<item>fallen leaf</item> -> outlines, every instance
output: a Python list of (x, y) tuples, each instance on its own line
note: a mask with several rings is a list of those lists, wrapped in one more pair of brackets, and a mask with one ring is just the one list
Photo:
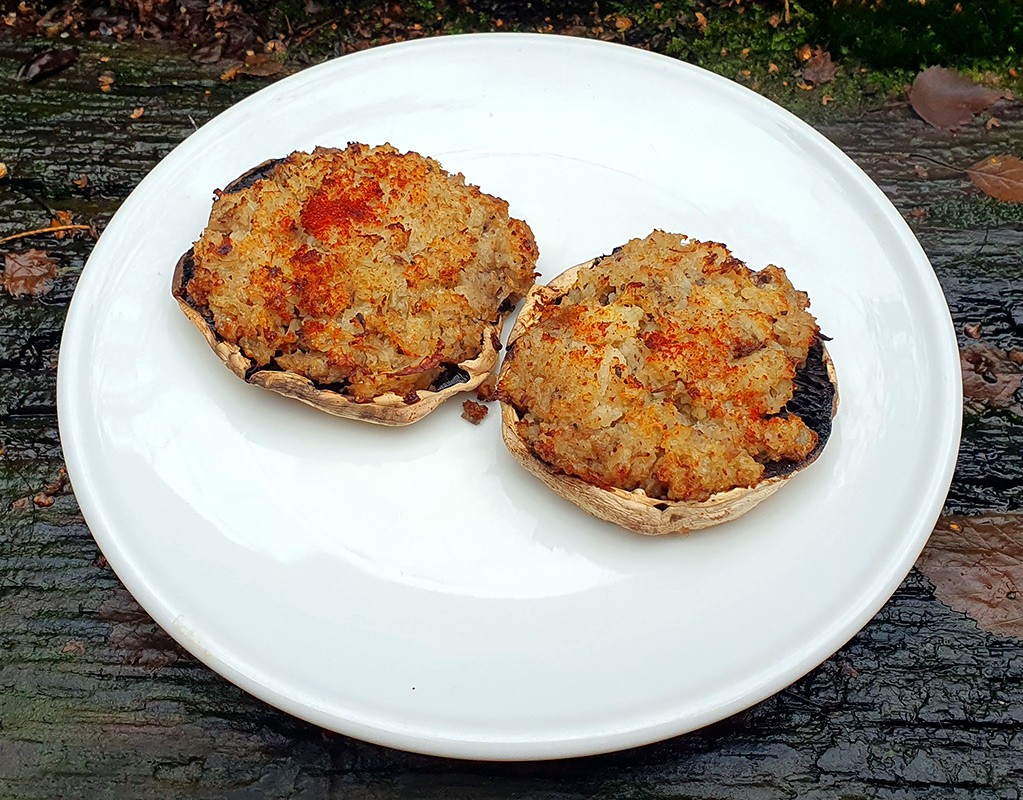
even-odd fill
[[(57, 210), (53, 212), (53, 216), (50, 223), (51, 227), (68, 226), (74, 224), (73, 219), (73, 214), (69, 211)], [(53, 236), (57, 239), (62, 239), (66, 236), (72, 235), (73, 232), (61, 231), (54, 231)]]
[(996, 117), (992, 116), (986, 121), (985, 125), (985, 129), (990, 130), (997, 127), (1001, 127), (1001, 123)]
[(477, 426), (487, 415), (489, 411), (487, 406), (472, 400), (465, 400), (463, 403), (463, 409), (461, 417)]
[(977, 414), (989, 408), (1002, 408), (1023, 414), (1023, 409), (1017, 394), (1023, 386), (1023, 370), (1011, 353), (985, 344), (966, 344), (960, 350), (964, 398), (966, 410)]
[(145, 111), (145, 107), (137, 107), (133, 109), (130, 115), (130, 119), (135, 120), (139, 119), (144, 115)]
[(90, 180), (86, 174), (82, 173), (79, 177), (71, 181), (74, 186), (81, 190), (86, 189), (89, 185)]
[(834, 101), (834, 97), (830, 94), (826, 94), (822, 97), (821, 104), (824, 106), (828, 105), (829, 103)]
[(954, 71), (940, 67), (930, 67), (917, 75), (909, 92), (910, 104), (919, 116), (934, 127), (953, 130), (972, 120), (976, 114), (986, 110), (1003, 97), (1001, 93), (980, 85)]
[(270, 77), (279, 74), (283, 69), (283, 64), (278, 61), (267, 59), (262, 59), (258, 61), (247, 62), (241, 70), (241, 74), (250, 77)]
[(772, 62), (768, 64), (768, 72), (772, 74), (779, 72), (779, 68), (777, 64)]
[(616, 15), (614, 19), (614, 27), (620, 32), (624, 32), (630, 29), (633, 25), (633, 21), (629, 17), (622, 15)]
[(5, 179), (8, 175), (8, 169), (6, 164), (0, 161), (0, 180)]
[(189, 57), (194, 63), (201, 64), (212, 64), (220, 61), (223, 55), (224, 46), (222, 40), (215, 40), (207, 44), (197, 47)]
[(20, 297), (24, 295), (38, 296), (48, 293), (52, 287), (52, 280), (56, 275), (57, 264), (46, 251), (35, 249), (30, 249), (5, 254), (5, 266), (2, 277), (3, 286), (13, 297)]
[(108, 93), (115, 82), (115, 78), (113, 74), (109, 72), (105, 72), (99, 75), (98, 80), (100, 90)]
[(917, 177), (921, 179), (929, 179), (929, 174), (928, 170), (924, 167), (920, 165), (914, 165), (914, 172)]
[(963, 326), (964, 334), (971, 339), (978, 339), (981, 337), (982, 325), (978, 323), (973, 324), (967, 324)]
[(967, 174), (974, 185), (987, 195), (1001, 201), (1017, 203), (1023, 202), (1023, 161), (1013, 156), (992, 156), (981, 161), (967, 169)]
[(229, 67), (220, 75), (220, 80), (225, 82), (234, 80), (240, 73), (244, 65), (238, 62), (236, 62)]
[(701, 33), (705, 33), (708, 23), (706, 16), (700, 12), (696, 12), (695, 17), (698, 29)]
[(772, 14), (768, 21), (772, 28), (778, 28), (782, 20), (781, 16), (777, 14)]
[(804, 44), (794, 50), (797, 61), (801, 62), (807, 62), (813, 57), (813, 51), (808, 44)]
[(32, 498), (32, 501), (37, 508), (45, 508), (53, 505), (55, 501), (52, 497), (44, 493), (39, 493)]
[(814, 50), (812, 55), (801, 69), (801, 74), (804, 80), (818, 85), (830, 82), (834, 79), (837, 72), (837, 66), (832, 62), (830, 53), (818, 47)]
[(61, 654), (76, 655), (85, 655), (85, 648), (84, 643), (79, 640), (69, 640), (61, 649)]
[(914, 219), (921, 219), (926, 217), (927, 213), (926, 209), (922, 207), (916, 207), (911, 210), (908, 214), (908, 216)]
[(34, 82), (66, 68), (75, 63), (79, 57), (79, 51), (75, 48), (56, 48), (44, 50), (35, 54), (21, 65), (16, 74), (16, 79), (28, 82)]
[(944, 517), (939, 521), (916, 565), (934, 585), (937, 599), (976, 621), (981, 628), (992, 633), (1023, 638), (1023, 514), (1007, 514), (979, 517)]
[(52, 481), (43, 486), (42, 492), (52, 497), (64, 491), (69, 486), (69, 478), (65, 467), (60, 467), (57, 473), (57, 477)]
[(799, 82), (797, 85), (798, 88), (805, 91), (810, 91), (814, 88), (811, 84), (804, 82)]
[(22, 497), (12, 502), (11, 506), (12, 510), (19, 511), (26, 511), (32, 508), (32, 503), (30, 497)]

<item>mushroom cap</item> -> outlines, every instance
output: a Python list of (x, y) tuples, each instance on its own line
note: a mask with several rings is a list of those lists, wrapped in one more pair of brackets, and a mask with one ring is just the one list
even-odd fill
[[(592, 515), (638, 533), (649, 535), (680, 533), (706, 528), (738, 518), (773, 494), (796, 474), (805, 469), (818, 458), (830, 433), (830, 424), (819, 435), (818, 445), (808, 457), (798, 462), (785, 464), (781, 471), (768, 475), (751, 487), (740, 487), (717, 493), (702, 501), (675, 501), (648, 496), (642, 489), (631, 491), (618, 488), (604, 488), (567, 474), (539, 458), (518, 433), (519, 412), (512, 405), (502, 401), (502, 436), (507, 449), (518, 463), (556, 493)], [(596, 263), (598, 258), (570, 268), (544, 285), (536, 285), (529, 290), (509, 337), (508, 348), (532, 325), (539, 321), (544, 306), (565, 295), (575, 282), (578, 272)], [(822, 400), (829, 403), (828, 421), (837, 415), (839, 400), (837, 378), (833, 363), (824, 344), (819, 341), (820, 365), (813, 365), (825, 374), (831, 390)]]
[(492, 373), (497, 363), (500, 327), (506, 315), (501, 315), (496, 325), (487, 327), (482, 337), (479, 354), (472, 359), (461, 362), (454, 371), (456, 378), (464, 378), (437, 390), (418, 390), (414, 402), (391, 391), (366, 402), (357, 402), (343, 393), (330, 388), (318, 386), (306, 377), (272, 367), (261, 367), (243, 353), (239, 346), (220, 337), (208, 315), (187, 294), (191, 257), (190, 249), (178, 261), (174, 271), (172, 293), (186, 317), (197, 327), (218, 358), (236, 375), (251, 384), (303, 402), (320, 410), (338, 416), (389, 426), (401, 426), (413, 423), (428, 414), (453, 395), (474, 390)]

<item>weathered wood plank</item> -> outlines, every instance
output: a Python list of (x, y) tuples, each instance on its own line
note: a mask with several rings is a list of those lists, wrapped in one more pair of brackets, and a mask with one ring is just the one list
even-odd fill
[[(481, 798), (844, 797), (1017, 798), (1023, 776), (1023, 643), (981, 632), (972, 621), (937, 602), (926, 579), (914, 571), (878, 616), (839, 653), (797, 684), (742, 715), (696, 733), (628, 752), (551, 764), (469, 764), (405, 754), (328, 733), (269, 708), (216, 676), (177, 647), (135, 605), (101, 558), (70, 492), (54, 491), (53, 504), (39, 509), (30, 500), (58, 479), (62, 461), (53, 408), (56, 351), (65, 308), (92, 244), (87, 239), (35, 239), (17, 243), (51, 250), (62, 266), (54, 290), (41, 300), (0, 297), (0, 690), (0, 797), (74, 796), (371, 798), (472, 796)], [(216, 67), (198, 67), (164, 46), (92, 46), (74, 68), (36, 85), (6, 83), (0, 90), (0, 158), (13, 168), (14, 185), (0, 185), (0, 236), (49, 222), (47, 207), (68, 210), (101, 228), (142, 177), (197, 125), (263, 84), (219, 81)], [(945, 290), (962, 345), (970, 344), (963, 326), (982, 324), (981, 341), (1005, 350), (1023, 348), (1023, 222), (1017, 212), (982, 201), (961, 174), (909, 156), (915, 153), (961, 167), (1022, 141), (1023, 114), (1013, 106), (999, 112), (1002, 128), (969, 127), (955, 137), (927, 128), (902, 104), (829, 125), (822, 129), (876, 180), (917, 231)], [(968, 415), (960, 462), (947, 507), (954, 512), (1023, 511), (1023, 420), (1003, 407)], [(0, 40), (0, 61), (26, 53), (30, 45)], [(97, 76), (108, 69), (116, 75), (112, 92), (99, 92)], [(90, 187), (81, 191), (70, 182), (85, 173)], [(134, 124), (127, 117), (139, 105), (147, 110)], [(11, 508), (25, 497), (29, 508)]]

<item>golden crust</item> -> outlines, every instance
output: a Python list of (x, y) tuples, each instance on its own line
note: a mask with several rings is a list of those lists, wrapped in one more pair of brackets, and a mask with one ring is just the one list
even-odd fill
[[(400, 425), (417, 419), (452, 393), (474, 389), (495, 365), (502, 318), (532, 283), (538, 249), (526, 223), (509, 217), (507, 203), (444, 171), (437, 162), (414, 153), (401, 154), (393, 148), (353, 144), (344, 150), (317, 149), (263, 165), (219, 193), (207, 227), (176, 273), (175, 293), (185, 311), (212, 336), (211, 344), (228, 366), (251, 383), (303, 400), (332, 413)], [(470, 378), (446, 389), (440, 385), (458, 369)], [(386, 410), (356, 410), (369, 404)]]
[[(816, 323), (806, 311), (806, 297), (794, 291), (778, 267), (752, 274), (720, 245), (683, 241), (683, 237), (656, 232), (645, 240), (631, 242), (612, 256), (572, 268), (545, 286), (533, 287), (513, 328), (499, 384), (504, 440), (514, 458), (554, 490), (594, 515), (646, 534), (702, 528), (741, 515), (818, 456), (823, 442), (794, 415), (777, 414), (792, 395), (792, 380), (818, 336)], [(680, 388), (664, 381), (663, 349), (647, 347), (650, 332), (663, 330), (634, 309), (645, 304), (637, 296), (646, 282), (658, 288), (646, 309), (663, 311), (667, 299), (674, 300), (672, 318), (687, 321), (687, 333), (700, 343), (702, 332), (666, 283), (695, 264), (693, 285), (703, 290), (721, 272), (738, 279), (739, 294), (759, 309), (772, 303), (782, 317), (805, 315), (805, 319), (787, 320), (785, 333), (762, 337), (778, 350), (791, 353), (792, 369), (767, 370), (755, 359), (755, 373), (766, 390), (759, 400), (747, 395), (748, 385), (731, 373), (731, 368), (756, 352), (749, 341), (735, 353), (734, 348), (750, 331), (740, 323), (740, 336), (725, 337), (725, 369), (711, 370), (715, 393), (731, 405), (716, 411), (712, 398), (701, 404), (691, 364), (673, 363), (675, 382), (685, 388), (685, 403), (679, 403)], [(831, 384), (830, 416), (838, 410), (834, 368), (822, 347), (822, 365)], [(753, 479), (736, 480), (734, 465), (743, 449), (753, 464)], [(794, 419), (780, 437), (766, 421), (745, 417), (753, 406), (764, 419)], [(756, 299), (755, 283), (766, 278), (765, 284), (784, 296)], [(702, 436), (712, 440), (694, 459), (685, 450)], [(748, 310), (740, 302), (729, 305), (727, 315), (744, 319)], [(706, 349), (701, 346), (690, 354), (689, 361), (705, 367)], [(742, 424), (714, 425), (738, 409)], [(699, 463), (703, 470), (675, 470), (679, 462)], [(773, 460), (782, 464), (765, 477), (764, 462)], [(721, 434), (738, 435), (738, 445), (721, 441)], [(547, 416), (566, 409), (572, 417)], [(715, 335), (728, 334), (714, 325)]]

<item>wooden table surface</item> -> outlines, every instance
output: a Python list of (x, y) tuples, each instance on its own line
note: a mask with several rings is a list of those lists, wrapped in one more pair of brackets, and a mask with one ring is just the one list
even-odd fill
[[(0, 245), (0, 254), (35, 246), (51, 253), (60, 265), (52, 290), (40, 297), (0, 297), (0, 798), (110, 797), (353, 798), (743, 798), (1018, 798), (1023, 785), (1023, 607), (1015, 592), (1023, 587), (1023, 367), (1023, 210), (981, 197), (962, 173), (920, 158), (924, 155), (960, 169), (994, 153), (1023, 153), (1023, 115), (1017, 102), (996, 109), (1000, 127), (986, 128), (979, 119), (954, 135), (928, 127), (901, 101), (877, 110), (817, 126), (876, 181), (917, 232), (945, 291), (960, 342), (967, 398), (960, 461), (936, 534), (920, 562), (880, 613), (836, 655), (792, 686), (742, 714), (695, 733), (617, 754), (549, 763), (472, 763), (413, 755), (351, 740), (299, 721), (247, 695), (187, 655), (142, 612), (103, 561), (64, 478), (55, 407), (55, 380), (63, 316), (93, 242), (87, 237), (38, 236)], [(220, 67), (194, 65), (178, 50), (158, 44), (88, 45), (74, 67), (34, 84), (13, 81), (16, 66), (32, 49), (27, 42), (0, 38), (0, 157), (11, 173), (0, 185), (0, 238), (50, 223), (50, 210), (64, 210), (101, 230), (126, 196), (164, 155), (200, 125), (266, 81), (220, 81)], [(102, 72), (114, 73), (110, 92), (98, 88)], [(872, 525), (869, 508), (859, 524)]]

